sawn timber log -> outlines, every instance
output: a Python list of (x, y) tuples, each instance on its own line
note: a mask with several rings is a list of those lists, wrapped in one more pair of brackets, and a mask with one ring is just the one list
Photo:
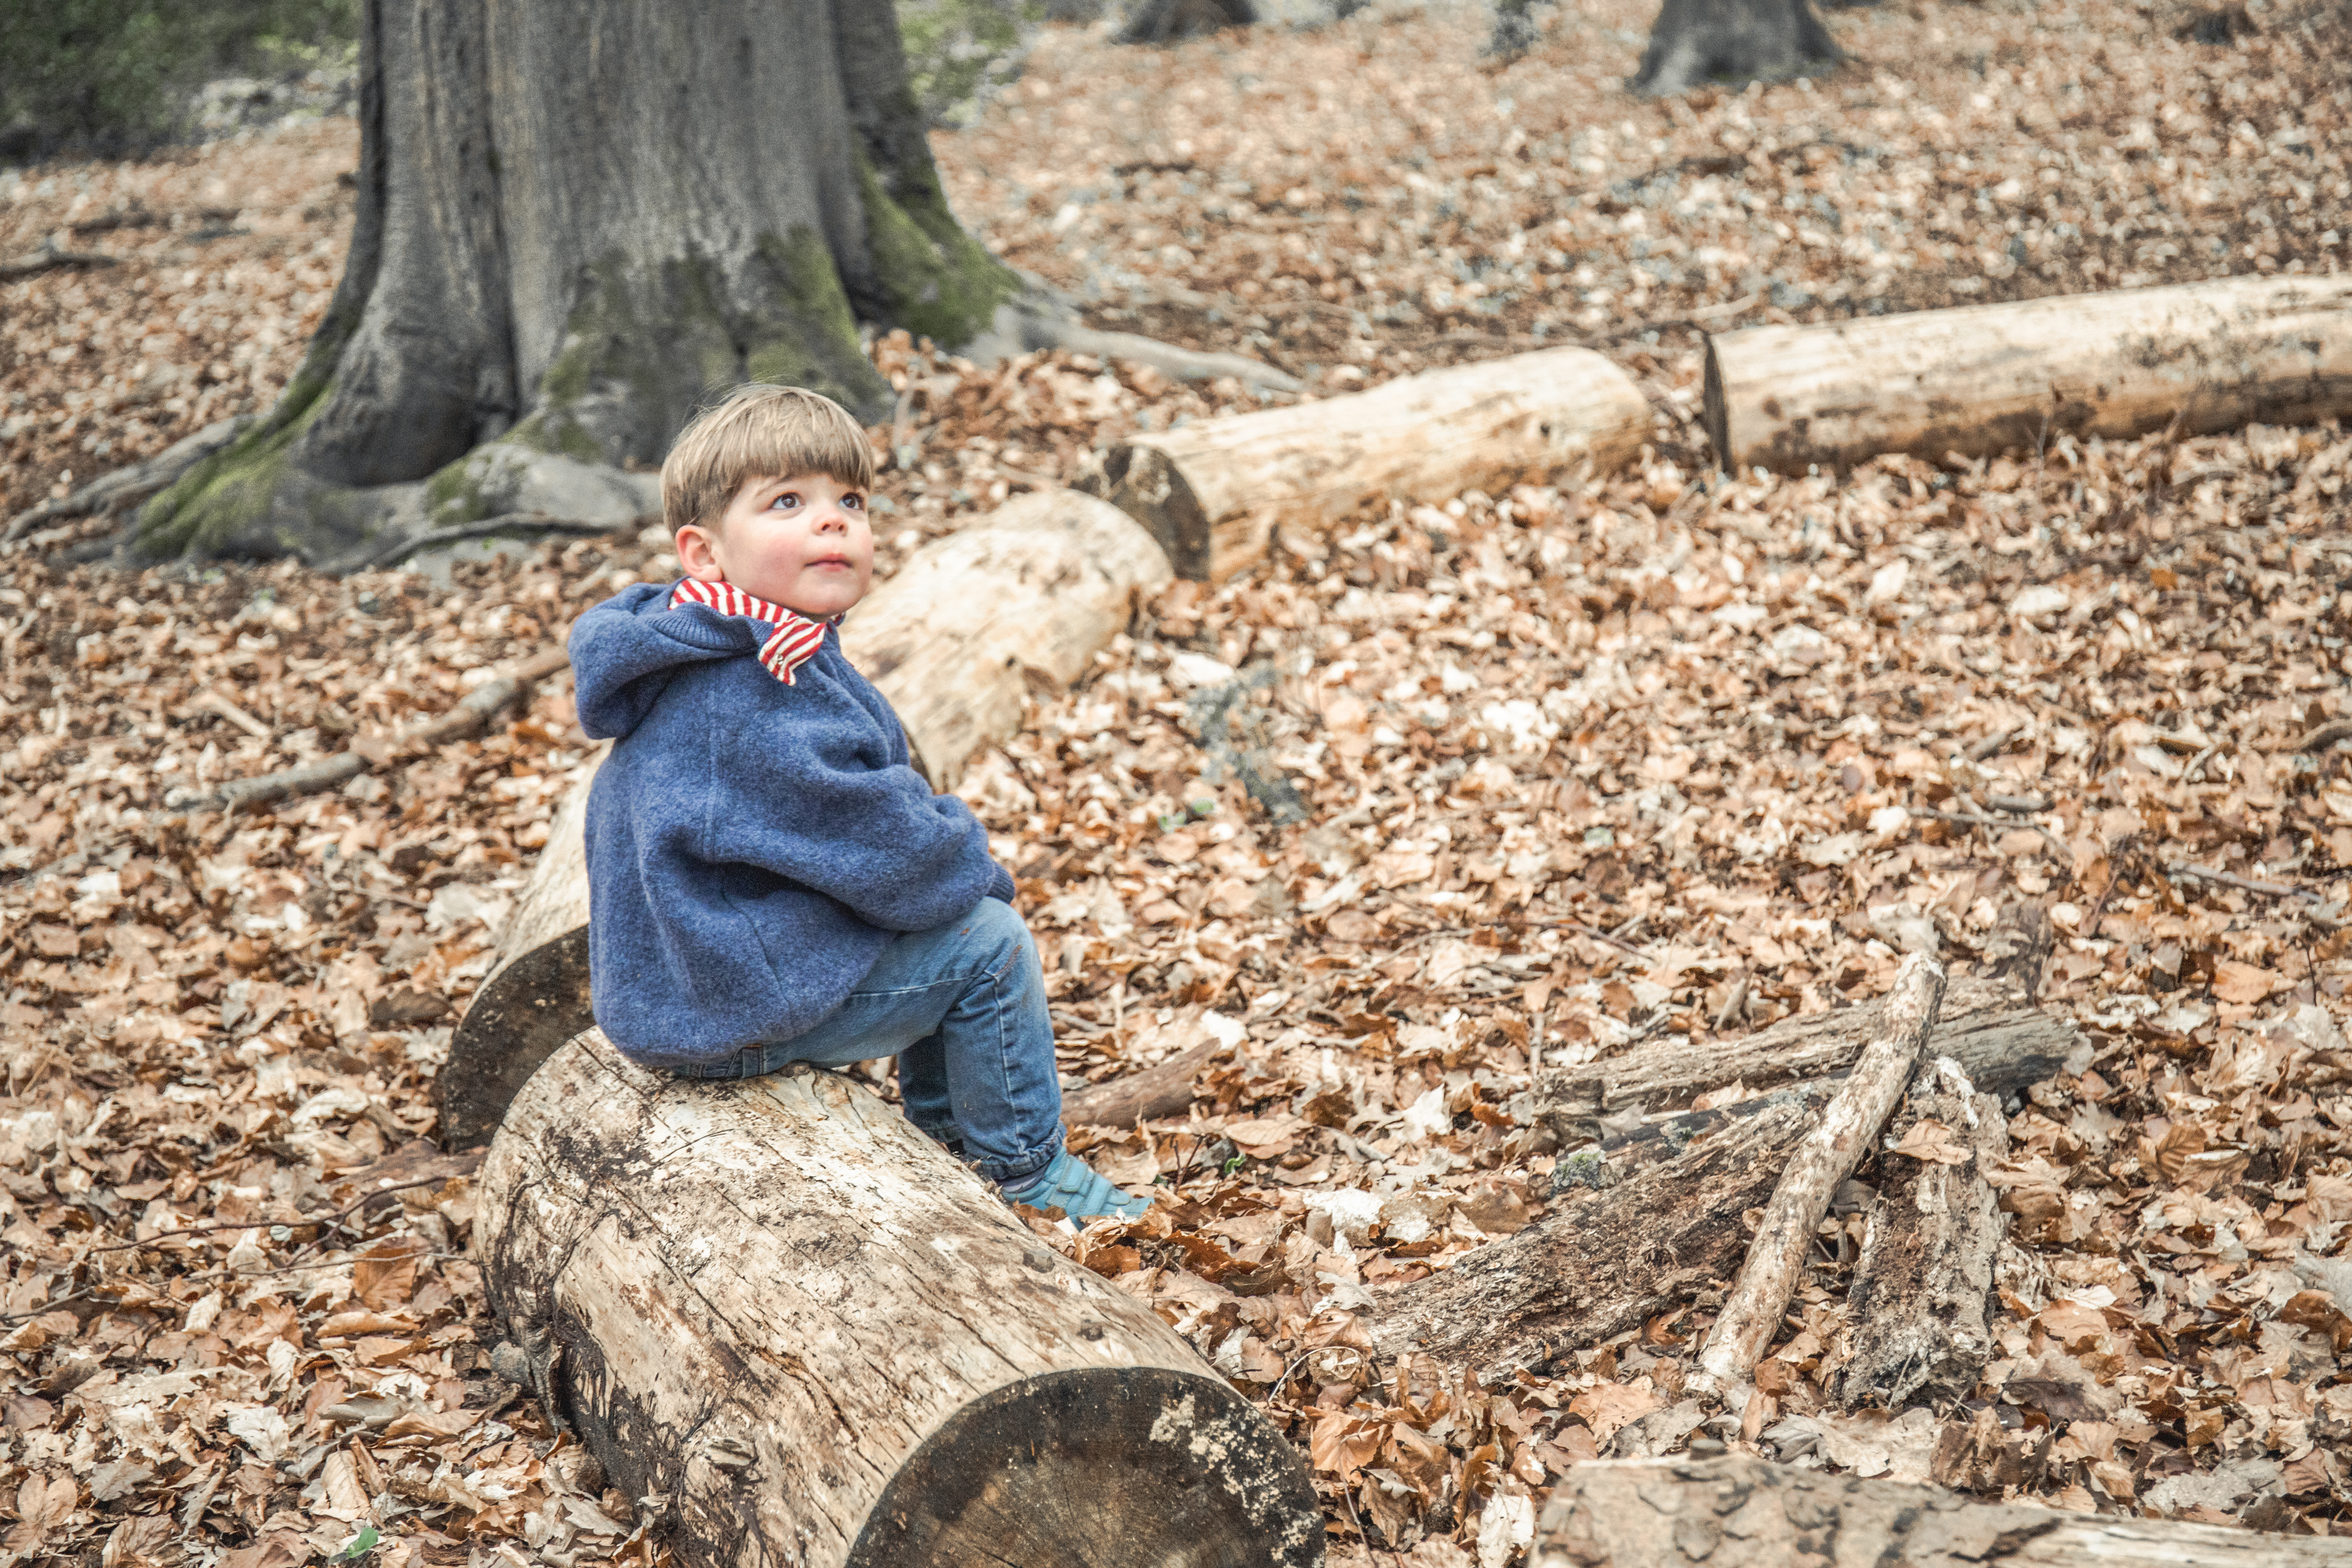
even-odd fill
[(2308, 423), (2352, 413), (2352, 276), (2291, 276), (2242, 279), (1913, 312), (1815, 325), (1757, 327), (1709, 337), (1705, 368), (1704, 416), (1720, 464), (1737, 473), (1757, 466), (1802, 475), (1810, 466), (1851, 466), (1884, 453), (1909, 453), (1933, 460), (2037, 447), (2059, 436), (2126, 437), (2168, 427), (2177, 417), (2182, 436), (2234, 428), (2251, 422)]
[[(973, 752), (1013, 733), (1032, 682), (1069, 685), (1087, 669), (1095, 655), (1131, 622), (1139, 600), (1172, 580), (1167, 558), (1136, 522), (1102, 501), (1065, 489), (1020, 496), (972, 525), (926, 546), (871, 594), (843, 624), (843, 650), (899, 711), (919, 767), (937, 788), (951, 788)], [(499, 934), (497, 961), (454, 1033), (449, 1058), (436, 1079), (439, 1140), (447, 1148), (470, 1148), (488, 1142), (513, 1095), (551, 1052), (591, 1024), (586, 934), (589, 910), (583, 833), (588, 793), (606, 749), (600, 747), (558, 812), (524, 893)]]
[(1105, 453), (1100, 469), (1080, 482), (1139, 520), (1167, 552), (1179, 576), (1216, 582), (1264, 558), (1277, 529), (1314, 537), (1377, 498), (1444, 502), (1474, 487), (1497, 496), (1515, 482), (1536, 482), (1582, 464), (1605, 472), (1630, 459), (1651, 431), (1652, 410), (1623, 372), (1590, 349), (1562, 347), (1423, 373), (1362, 393), (1206, 420), (1176, 430), (1131, 436)]
[(1800, 1563), (1827, 1568), (2343, 1568), (2352, 1562), (2352, 1541), (2263, 1532), (2224, 1526), (1977, 1501), (1937, 1487), (1830, 1474), (1739, 1457), (1716, 1459), (1600, 1462), (1578, 1465), (1560, 1478), (1529, 1553), (1530, 1568), (1777, 1568)]
[(1041, 1245), (983, 1184), (849, 1077), (804, 1068), (735, 1083), (683, 1081), (631, 1066), (592, 1029), (551, 1056), (512, 1104), (480, 1172), (478, 1242), (495, 1316), (554, 1417), (571, 1426), (627, 1496), (667, 1498), (671, 1542), (688, 1564), (961, 1568), (1302, 1568), (1322, 1561), (1323, 1518), (1297, 1451), (1141, 1301)]

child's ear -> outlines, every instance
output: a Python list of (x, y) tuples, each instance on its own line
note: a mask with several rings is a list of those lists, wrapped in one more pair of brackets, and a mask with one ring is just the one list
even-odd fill
[(676, 553), (687, 576), (698, 580), (714, 582), (724, 581), (724, 573), (716, 554), (716, 539), (711, 531), (696, 523), (680, 527), (676, 535)]

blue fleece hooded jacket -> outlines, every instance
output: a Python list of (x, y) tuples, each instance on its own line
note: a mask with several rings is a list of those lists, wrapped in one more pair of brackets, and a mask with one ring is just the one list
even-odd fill
[(891, 706), (845, 659), (834, 629), (787, 686), (757, 660), (768, 625), (691, 604), (669, 609), (669, 584), (635, 584), (580, 617), (569, 638), (580, 722), (588, 735), (615, 742), (591, 790), (586, 824), (592, 996), (596, 1021), (624, 1055), (650, 1067), (719, 1061), (751, 1045), (788, 1041), (839, 1007), (897, 933), (924, 931), (964, 916), (985, 896), (1012, 900), (1013, 879), (989, 858), (984, 830), (960, 799), (935, 795), (910, 765), (904, 731)]

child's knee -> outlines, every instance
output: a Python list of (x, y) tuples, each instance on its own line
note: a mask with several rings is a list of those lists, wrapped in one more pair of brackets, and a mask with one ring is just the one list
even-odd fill
[(1034, 953), (1034, 942), (1024, 921), (1009, 905), (992, 897), (982, 900), (962, 922), (970, 942), (1010, 954)]

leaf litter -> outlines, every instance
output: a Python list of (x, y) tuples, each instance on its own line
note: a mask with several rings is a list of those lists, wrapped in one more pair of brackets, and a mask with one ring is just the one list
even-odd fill
[[(1003, 255), (1096, 295), (1098, 321), (1331, 369), (1328, 389), (1499, 348), (1601, 332), (1661, 408), (1653, 447), (1624, 477), (1375, 509), (1217, 590), (1181, 584), (965, 779), (1041, 942), (1071, 1089), (1216, 1044), (1184, 1115), (1076, 1137), (1097, 1165), (1164, 1198), (1140, 1223), (1040, 1233), (1155, 1306), (1301, 1445), (1329, 1509), (1335, 1560), (1500, 1566), (1525, 1545), (1549, 1479), (1581, 1459), (1724, 1447), (2050, 1503), (2331, 1532), (2345, 1517), (2352, 1333), (2352, 1049), (2342, 1036), (2352, 814), (2343, 657), (2352, 439), (2336, 426), (2077, 443), (1976, 463), (1882, 459), (1841, 478), (1714, 477), (1691, 426), (1698, 357), (1671, 320), (1730, 303), (1709, 325), (2334, 263), (2315, 201), (2344, 196), (2345, 96), (2300, 51), (2294, 12), (2221, 48), (2196, 46), (2161, 8), (1885, 9), (1840, 24), (1869, 63), (1822, 81), (1642, 104), (1617, 94), (1647, 16), (1603, 5), (1562, 8), (1527, 60), (1482, 66), (1471, 21), (1437, 10), (1133, 52), (1052, 30), (1014, 89), (940, 152), (961, 207)], [(0, 855), (0, 1240), (5, 1244), (0, 1546), (28, 1560), (97, 1551), (107, 1563), (658, 1560), (636, 1509), (490, 1369), (467, 1163), (433, 1149), (429, 1079), (584, 748), (559, 680), (488, 734), (249, 817), (174, 816), (175, 803), (439, 712), (622, 583), (674, 570), (657, 533), (330, 582), (287, 564), (104, 574), (65, 559), (104, 519), (38, 533), (0, 557), (0, 750), (10, 803)], [(1822, 1392), (1846, 1351), (1851, 1215), (1835, 1215), (1759, 1383), (1774, 1419), (1746, 1436), (1683, 1394), (1709, 1298), (1535, 1368), (1466, 1368), (1371, 1354), (1370, 1296), (1581, 1200), (1528, 1100), (1534, 1069), (1746, 1030), (1876, 994), (1905, 950), (1981, 962), (2017, 901), (2045, 905), (2058, 933), (2041, 995), (2085, 1026), (2093, 1050), (2014, 1107), (1994, 1363), (1958, 1408), (1843, 1415)], [(190, 214), (105, 229), (117, 268), (0, 284), (12, 510), (266, 401), (290, 369), (341, 260), (347, 123), (8, 179), (6, 251), (90, 215)], [(1113, 436), (1255, 405), (1255, 394), (1055, 353), (981, 371), (891, 337), (874, 354), (902, 395), (882, 494), (886, 562), (1023, 489), (1068, 479)], [(1946, 1157), (1953, 1141), (1925, 1126), (1875, 1161)]]

